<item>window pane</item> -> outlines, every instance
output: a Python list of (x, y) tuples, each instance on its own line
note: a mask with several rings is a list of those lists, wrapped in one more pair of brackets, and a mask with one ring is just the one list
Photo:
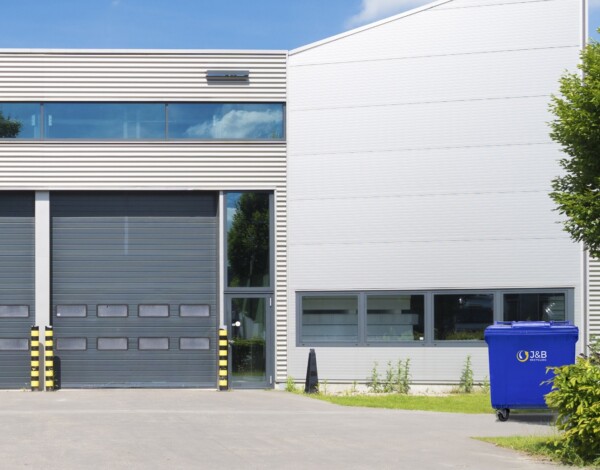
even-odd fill
[(29, 139), (40, 138), (40, 114), (41, 106), (37, 103), (0, 103), (0, 138), (8, 138)]
[(56, 313), (57, 317), (87, 317), (87, 305), (56, 305)]
[(87, 349), (87, 338), (57, 338), (57, 350), (63, 351), (68, 350), (74, 350), (78, 351)]
[(29, 317), (29, 305), (0, 305), (0, 318), (23, 317)]
[(45, 123), (45, 138), (52, 139), (165, 139), (165, 104), (103, 103), (49, 103), (44, 105)]
[(317, 342), (358, 342), (358, 297), (354, 296), (312, 296), (302, 298), (302, 336), (301, 341), (306, 343)]
[(180, 317), (210, 317), (210, 305), (180, 305)]
[(180, 350), (209, 350), (210, 346), (210, 342), (209, 338), (188, 338), (182, 337), (184, 338), (180, 338), (180, 342), (179, 344)]
[(169, 350), (169, 338), (164, 338), (139, 338), (138, 349), (143, 350)]
[(29, 339), (15, 339), (11, 338), (9, 339), (0, 339), (0, 351), (27, 351), (29, 348)]
[(420, 295), (368, 295), (367, 300), (367, 342), (420, 341), (424, 339), (424, 296)]
[(284, 135), (283, 105), (278, 103), (270, 104), (246, 104), (234, 103), (228, 104), (216, 103), (168, 104), (168, 138), (173, 139), (259, 139), (263, 140), (282, 139)]
[(138, 316), (140, 317), (169, 317), (169, 305), (139, 305)]
[(435, 340), (484, 340), (484, 329), (493, 323), (493, 294), (455, 294), (453, 295), (435, 295), (434, 300)]
[(565, 295), (553, 293), (539, 294), (531, 293), (533, 294), (504, 294), (504, 321), (566, 321)]
[(97, 350), (128, 350), (128, 342), (127, 338), (97, 338)]
[(263, 193), (228, 193), (226, 197), (227, 203), (227, 253), (228, 263), (227, 274), (229, 287), (270, 287), (270, 223), (269, 194)]
[(97, 317), (128, 317), (128, 305), (97, 305)]

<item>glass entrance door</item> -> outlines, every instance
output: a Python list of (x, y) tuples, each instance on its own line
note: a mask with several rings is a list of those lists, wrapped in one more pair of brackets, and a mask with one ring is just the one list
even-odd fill
[(230, 379), (232, 388), (264, 388), (272, 386), (272, 364), (271, 329), (272, 314), (271, 295), (240, 295), (228, 295), (228, 313), (227, 317), (230, 345)]

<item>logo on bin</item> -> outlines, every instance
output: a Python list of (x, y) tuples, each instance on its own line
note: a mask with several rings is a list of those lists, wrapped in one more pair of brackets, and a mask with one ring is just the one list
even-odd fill
[(530, 351), (523, 350), (519, 350), (516, 355), (517, 360), (522, 363), (528, 362), (546, 362), (548, 355), (547, 351), (542, 350)]
[(527, 362), (529, 359), (529, 352), (527, 351), (521, 350), (517, 352), (517, 360), (520, 362)]

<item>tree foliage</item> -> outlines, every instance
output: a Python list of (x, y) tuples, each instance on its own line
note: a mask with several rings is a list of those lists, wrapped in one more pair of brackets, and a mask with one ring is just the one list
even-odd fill
[(20, 132), (22, 126), (21, 122), (7, 118), (6, 119), (0, 111), (0, 138), (13, 138), (17, 137)]
[(269, 272), (269, 202), (268, 195), (260, 193), (243, 193), (237, 201), (236, 210), (228, 236), (228, 256), (230, 279), (230, 287), (257, 287), (264, 286), (265, 278)]
[(580, 73), (567, 73), (560, 80), (560, 96), (553, 96), (550, 109), (556, 118), (551, 122), (551, 138), (561, 145), (566, 157), (560, 160), (560, 164), (565, 171), (563, 175), (554, 179), (552, 197), (558, 207), (558, 211), (566, 216), (564, 227), (574, 240), (584, 242), (593, 257), (600, 256), (600, 44), (592, 41), (581, 53)]

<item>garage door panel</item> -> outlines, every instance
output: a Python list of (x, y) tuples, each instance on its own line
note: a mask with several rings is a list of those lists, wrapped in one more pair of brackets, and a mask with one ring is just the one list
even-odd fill
[[(212, 193), (119, 193), (58, 193), (52, 196), (53, 270), (53, 300), (55, 333), (63, 387), (93, 387), (216, 386), (216, 300), (217, 238), (216, 195)], [(208, 350), (179, 350), (181, 337), (201, 337), (207, 339)], [(183, 317), (179, 314), (181, 305), (207, 305), (208, 316)], [(127, 316), (104, 316), (98, 312), (98, 305), (127, 305)], [(85, 305), (86, 317), (58, 316), (63, 305)], [(61, 350), (61, 339), (86, 338), (86, 350)], [(139, 312), (149, 306), (158, 306), (149, 309), (166, 316), (145, 316)], [(166, 347), (166, 340), (139, 340), (152, 337), (168, 339), (168, 349), (156, 350), (143, 347)], [(127, 350), (99, 349), (99, 342), (107, 347), (122, 347), (126, 344)], [(120, 337), (124, 340), (102, 339)]]
[[(30, 328), (34, 323), (35, 316), (34, 307), (35, 292), (34, 287), (34, 192), (0, 192), (0, 388), (30, 388), (30, 357), (29, 350)], [(13, 306), (21, 306), (27, 309), (27, 315), (23, 315), (23, 310), (15, 311)]]

